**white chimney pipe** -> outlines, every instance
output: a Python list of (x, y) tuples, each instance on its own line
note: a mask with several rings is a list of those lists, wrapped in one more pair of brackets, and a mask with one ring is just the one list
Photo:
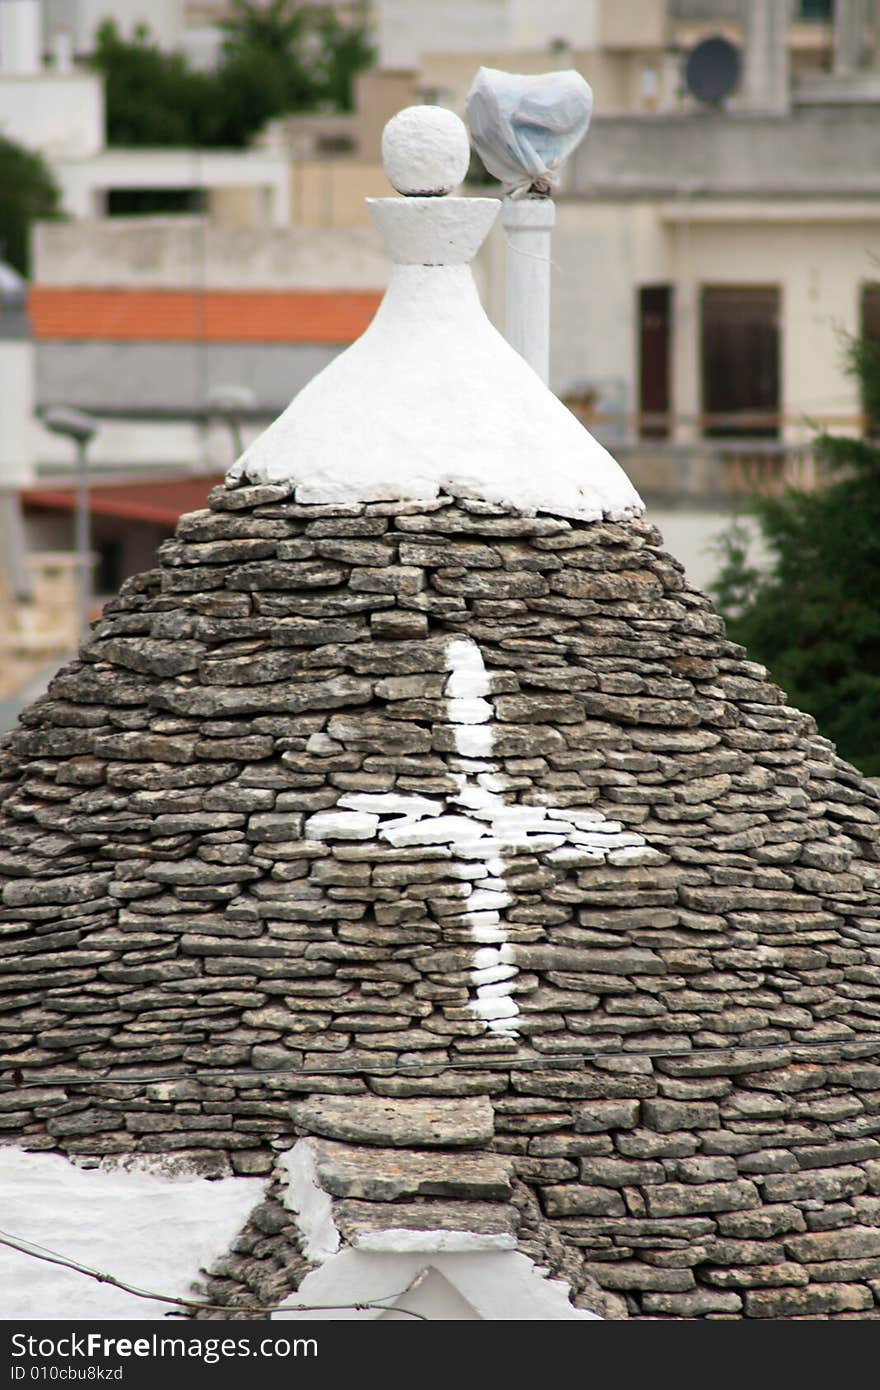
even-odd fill
[(504, 201), (502, 219), (507, 245), (506, 268), (506, 338), (545, 384), (549, 385), (551, 233), (555, 222), (555, 207), (549, 195), (557, 182), (561, 165), (587, 133), (592, 107), (592, 90), (581, 74), (573, 69), (534, 75), (517, 75), (481, 66), (466, 99), (472, 140), (487, 170), (502, 182), (508, 196)]
[(3, 0), (0, 4), (0, 72), (9, 75), (30, 75), (41, 71), (41, 21), (39, 0)]
[(549, 197), (525, 197), (518, 199), (505, 198), (502, 209), (502, 221), (507, 245), (506, 264), (506, 322), (505, 337), (529, 364), (546, 385), (549, 381), (550, 353), (551, 240), (555, 217), (555, 205)]
[(53, 34), (52, 47), (55, 70), (60, 74), (70, 74), (73, 69), (73, 35), (68, 29), (60, 29)]

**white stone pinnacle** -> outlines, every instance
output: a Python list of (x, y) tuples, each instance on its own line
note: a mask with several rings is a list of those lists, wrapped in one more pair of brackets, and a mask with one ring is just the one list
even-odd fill
[(399, 193), (409, 196), (432, 196), (447, 195), (464, 179), (469, 165), (470, 149), (468, 134), (463, 122), (452, 112), (437, 106), (426, 105), (406, 108), (390, 120), (385, 127), (382, 139), (382, 155), (385, 171), (390, 183)]
[[(481, 305), (469, 265), (502, 207), (498, 199), (448, 196), (467, 169), (468, 143), (463, 123), (443, 108), (417, 107), (401, 112), (387, 126), (383, 143), (388, 177), (407, 196), (366, 200), (394, 265), (388, 291), (367, 331), (302, 389), (287, 409), (250, 447), (227, 474), (227, 484), (293, 482), (299, 504), (335, 504), (434, 499), (441, 493), (487, 500), (516, 510), (589, 520), (623, 520), (644, 510), (640, 499), (619, 465), (560, 402), (489, 321)], [(479, 724), (467, 724), (468, 749), (461, 754), (479, 759), (488, 752)], [(480, 698), (477, 692), (459, 691), (455, 698)]]

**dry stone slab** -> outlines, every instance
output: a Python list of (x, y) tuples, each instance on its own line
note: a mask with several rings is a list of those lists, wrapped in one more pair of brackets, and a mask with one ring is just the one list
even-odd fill
[(865, 1285), (834, 1283), (795, 1288), (765, 1289), (750, 1290), (744, 1294), (746, 1315), (750, 1317), (790, 1318), (797, 1316), (813, 1317), (833, 1313), (866, 1311), (874, 1306), (873, 1294)]
[(290, 1110), (294, 1123), (308, 1132), (332, 1138), (382, 1146), (402, 1147), (440, 1147), (467, 1148), (490, 1141), (494, 1131), (494, 1118), (491, 1104), (487, 1098), (445, 1099), (395, 1099), (380, 1097), (360, 1097), (340, 1102), (331, 1096), (299, 1103)]
[(368, 1149), (328, 1142), (314, 1143), (317, 1175), (323, 1188), (333, 1196), (387, 1202), (416, 1197), (470, 1198), (491, 1201), (507, 1201), (511, 1194), (511, 1162), (500, 1155), (462, 1152), (451, 1155), (395, 1150)]
[(645, 1312), (649, 1314), (658, 1314), (676, 1317), (690, 1317), (711, 1314), (737, 1314), (743, 1309), (743, 1300), (739, 1295), (731, 1291), (696, 1290), (692, 1292), (678, 1293), (647, 1293), (642, 1301)]
[(744, 1180), (703, 1184), (679, 1184), (668, 1182), (661, 1186), (647, 1189), (645, 1195), (648, 1214), (653, 1217), (666, 1217), (683, 1216), (706, 1212), (719, 1213), (758, 1207), (761, 1200), (758, 1189), (752, 1181)]
[[(463, 1238), (459, 1248), (515, 1248), (516, 1211), (514, 1207), (497, 1203), (426, 1201), (420, 1204), (401, 1202), (388, 1209), (384, 1204), (343, 1200), (334, 1204), (333, 1214), (340, 1231), (354, 1248), (387, 1249), (389, 1232), (425, 1233), (427, 1237), (458, 1234)], [(441, 1238), (440, 1248), (455, 1249), (455, 1243)], [(421, 1248), (428, 1250), (435, 1248), (435, 1241), (430, 1239)], [(418, 1239), (407, 1242), (415, 1249), (420, 1249)]]

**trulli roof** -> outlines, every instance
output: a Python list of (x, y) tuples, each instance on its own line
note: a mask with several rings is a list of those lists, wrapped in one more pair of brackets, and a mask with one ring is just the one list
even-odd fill
[[(11, 1143), (103, 1166), (148, 1161), (261, 1183), (262, 1200), (220, 1262), (202, 1256), (208, 1301), (233, 1308), (285, 1298), (335, 1248), (510, 1251), (566, 1282), (576, 1306), (610, 1316), (875, 1316), (880, 1277), (880, 1027), (880, 797), (737, 645), (643, 518), (592, 519), (480, 497), (448, 476), (424, 499), (301, 501), (298, 478), (214, 490), (207, 508), (184, 516), (153, 570), (125, 583), (84, 645), (6, 739), (0, 837), (4, 1124)], [(317, 1206), (295, 1195), (308, 1171)]]

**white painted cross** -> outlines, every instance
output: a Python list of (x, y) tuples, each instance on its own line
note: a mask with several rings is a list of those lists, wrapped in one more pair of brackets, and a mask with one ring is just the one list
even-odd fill
[(367, 839), (374, 835), (396, 848), (426, 845), (448, 847), (461, 872), (461, 914), (467, 921), (474, 945), (470, 1008), (492, 1034), (516, 1037), (520, 1011), (515, 999), (518, 971), (515, 946), (510, 944), (503, 910), (516, 902), (505, 878), (510, 855), (523, 851), (543, 854), (548, 862), (563, 868), (603, 863), (645, 862), (656, 856), (643, 837), (594, 809), (515, 804), (502, 796), (504, 780), (492, 759), (494, 740), (491, 678), (477, 644), (468, 638), (452, 638), (447, 649), (449, 675), (445, 687), (447, 714), (460, 764), (457, 793), (442, 799), (396, 793), (346, 793), (332, 810), (315, 813), (304, 825), (305, 839)]

